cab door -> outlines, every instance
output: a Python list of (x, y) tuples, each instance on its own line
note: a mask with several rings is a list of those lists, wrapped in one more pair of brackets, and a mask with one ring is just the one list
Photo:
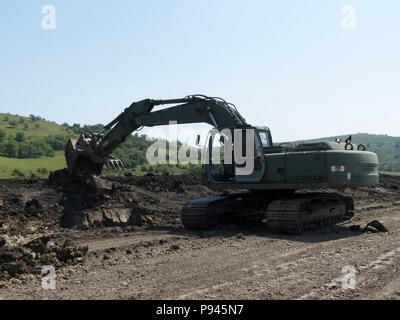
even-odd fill
[(215, 183), (256, 183), (262, 180), (266, 169), (265, 158), (262, 145), (258, 131), (254, 128), (247, 128), (243, 129), (235, 129), (223, 132), (219, 132), (214, 129), (209, 132), (203, 154), (203, 163), (204, 173), (208, 181)]
[[(265, 157), (263, 149), (263, 145), (257, 129), (253, 128), (247, 128), (245, 129), (234, 129), (238, 132), (234, 136), (236, 140), (234, 142), (235, 180), (239, 183), (253, 183), (261, 181), (264, 175), (266, 168)], [(242, 149), (237, 151), (238, 147)], [(241, 135), (241, 139), (237, 139), (240, 137)]]
[(219, 131), (216, 129), (211, 129), (208, 135), (202, 159), (203, 167), (205, 171), (206, 178), (213, 183), (224, 182), (234, 182), (234, 166), (232, 152), (232, 134), (230, 129), (227, 129)]

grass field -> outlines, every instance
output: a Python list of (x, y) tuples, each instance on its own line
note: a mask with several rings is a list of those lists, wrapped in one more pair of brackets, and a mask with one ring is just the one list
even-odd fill
[(400, 174), (400, 172), (394, 172), (384, 171), (379, 172), (383, 174), (394, 175), (399, 176)]
[[(59, 124), (45, 120), (40, 120), (32, 121), (29, 117), (0, 113), (0, 129), (5, 130), (8, 135), (15, 136), (17, 132), (24, 132), (28, 138), (36, 138), (43, 137), (51, 135), (64, 135), (67, 133)], [(15, 122), (15, 126), (11, 125), (10, 122)], [(27, 126), (27, 128), (24, 127)]]
[[(56, 152), (54, 157), (45, 157), (29, 159), (23, 159), (0, 157), (0, 179), (16, 179), (31, 178), (33, 173), (34, 174), (33, 178), (47, 178), (50, 172), (61, 169), (66, 168), (66, 164), (63, 150)], [(130, 172), (135, 175), (143, 175), (149, 172), (142, 171), (140, 166), (133, 170), (120, 170), (116, 171), (104, 168), (103, 172), (103, 176), (123, 176), (125, 173)], [(188, 173), (187, 166), (180, 166), (179, 168), (174, 165), (169, 165), (168, 170), (169, 174), (174, 175)], [(17, 173), (13, 170), (18, 170)]]
[[(57, 151), (54, 157), (45, 157), (29, 159), (23, 159), (0, 157), (0, 179), (13, 178), (23, 178), (23, 176), (13, 173), (15, 169), (24, 174), (25, 178), (30, 178), (33, 173), (37, 177), (48, 177), (48, 172), (56, 170), (66, 167), (64, 155), (63, 151)], [(47, 170), (43, 170), (44, 167)], [(42, 170), (41, 172), (37, 170)]]

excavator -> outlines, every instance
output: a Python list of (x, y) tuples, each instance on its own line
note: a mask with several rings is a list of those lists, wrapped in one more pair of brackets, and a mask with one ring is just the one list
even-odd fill
[[(202, 162), (203, 178), (209, 188), (221, 192), (188, 202), (182, 207), (181, 217), (184, 227), (193, 230), (210, 229), (227, 220), (266, 222), (270, 231), (277, 233), (298, 234), (350, 220), (354, 215), (354, 204), (353, 199), (337, 191), (342, 188), (354, 188), (379, 184), (379, 170), (377, 154), (366, 150), (365, 146), (352, 144), (350, 136), (344, 143), (340, 140), (298, 144), (294, 146), (288, 143), (274, 144), (268, 127), (250, 126), (240, 114), (234, 105), (220, 98), (201, 95), (193, 95), (178, 99), (160, 100), (146, 99), (133, 103), (112, 121), (106, 125), (100, 133), (82, 133), (78, 139), (71, 139), (67, 142), (65, 153), (69, 176), (100, 176), (104, 167), (116, 169), (124, 169), (123, 163), (110, 154), (132, 133), (144, 127), (167, 125), (172, 121), (179, 124), (205, 123), (212, 126), (205, 143)], [(173, 105), (163, 109), (154, 111), (154, 107), (162, 105)], [(215, 161), (215, 155), (219, 156), (219, 161)]]

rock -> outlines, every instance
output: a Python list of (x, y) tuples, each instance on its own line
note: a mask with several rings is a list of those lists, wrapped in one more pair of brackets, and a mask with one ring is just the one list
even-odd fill
[(380, 231), (371, 226), (367, 226), (364, 228), (364, 232), (371, 233), (377, 233)]
[(51, 238), (50, 236), (44, 236), (37, 238), (23, 245), (26, 247), (30, 249), (36, 253), (43, 253), (47, 251), (47, 245)]
[(39, 200), (35, 199), (30, 199), (26, 204), (25, 209), (28, 213), (33, 214), (34, 214), (38, 213), (43, 212), (43, 207)]
[(180, 248), (180, 246), (176, 244), (174, 244), (170, 246), (170, 250), (179, 250)]
[(22, 260), (24, 259), (24, 255), (22, 251), (17, 249), (4, 247), (2, 248), (0, 248), (0, 266), (4, 264), (5, 263), (17, 261)]
[(59, 261), (69, 264), (73, 263), (77, 258), (80, 258), (84, 256), (88, 251), (88, 247), (77, 247), (75, 243), (71, 240), (70, 239), (66, 239), (63, 244), (62, 246), (56, 246), (54, 249), (55, 252)]
[(4, 271), (12, 277), (18, 274), (29, 273), (36, 273), (38, 265), (52, 265), (56, 267), (60, 267), (66, 264), (74, 264), (82, 261), (83, 257), (88, 251), (88, 247), (79, 247), (70, 239), (66, 239), (57, 241), (50, 238), (50, 236), (42, 236), (22, 244), (17, 244), (12, 247), (0, 247), (0, 268), (4, 278)]
[(113, 209), (103, 209), (103, 224), (106, 225), (112, 226), (117, 225), (121, 225), (127, 224), (131, 214), (130, 210), (127, 208), (118, 208), (117, 210)]
[(22, 283), (23, 282), (17, 279), (14, 278), (10, 280), (10, 283), (13, 285), (18, 285)]
[(92, 177), (87, 178), (86, 183), (90, 186), (94, 188), (97, 192), (105, 192), (114, 190), (120, 188), (121, 186), (119, 183), (113, 182), (94, 176)]
[(244, 233), (240, 233), (236, 235), (236, 238), (239, 239), (245, 239), (245, 238), (243, 234)]
[(365, 229), (371, 230), (373, 229), (377, 231), (375, 232), (388, 232), (387, 228), (380, 222), (377, 220), (373, 220), (366, 225)]
[(21, 261), (15, 261), (11, 262), (4, 263), (0, 266), (3, 271), (7, 271), (9, 275), (14, 276), (18, 274), (22, 274), (27, 272), (27, 267), (25, 262)]
[(3, 247), (12, 247), (11, 239), (6, 235), (1, 235), (0, 238), (0, 248)]
[(131, 224), (139, 226), (142, 226), (145, 222), (145, 220), (141, 213), (132, 211), (132, 213), (130, 219)]

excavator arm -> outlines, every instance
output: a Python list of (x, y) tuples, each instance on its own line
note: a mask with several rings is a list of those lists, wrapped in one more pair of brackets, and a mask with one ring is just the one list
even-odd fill
[[(132, 103), (128, 108), (112, 121), (104, 127), (103, 132), (99, 133), (84, 133), (77, 139), (71, 139), (67, 142), (65, 153), (68, 170), (71, 175), (100, 175), (104, 165), (111, 168), (124, 168), (121, 161), (111, 156), (111, 154), (118, 146), (122, 144), (129, 135), (136, 130), (144, 126), (149, 127), (168, 124), (173, 120), (178, 124), (201, 123), (207, 123), (218, 129), (243, 127), (247, 125), (245, 119), (241, 116), (233, 105), (220, 98), (213, 98), (201, 95), (192, 95), (181, 99), (159, 100), (147, 99)], [(153, 108), (158, 105), (169, 105), (174, 103), (174, 106), (153, 112)]]

